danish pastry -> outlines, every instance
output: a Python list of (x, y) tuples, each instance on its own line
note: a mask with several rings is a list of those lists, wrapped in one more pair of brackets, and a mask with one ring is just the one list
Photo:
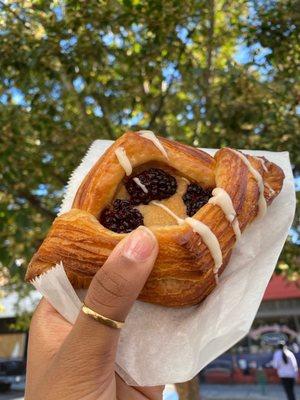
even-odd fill
[(113, 249), (124, 236), (140, 225), (148, 226), (158, 239), (159, 253), (153, 270), (139, 297), (143, 301), (169, 306), (180, 306), (198, 304), (218, 285), (218, 278), (228, 263), (233, 247), (248, 224), (255, 218), (263, 218), (268, 206), (281, 190), (284, 178), (281, 168), (264, 158), (245, 155), (241, 152), (230, 148), (222, 148), (212, 157), (204, 151), (154, 135), (150, 130), (125, 133), (103, 154), (83, 180), (76, 194), (71, 210), (56, 218), (46, 238), (32, 259), (27, 271), (26, 280), (30, 281), (62, 261), (69, 279), (75, 288), (87, 288), (96, 272), (103, 264)]

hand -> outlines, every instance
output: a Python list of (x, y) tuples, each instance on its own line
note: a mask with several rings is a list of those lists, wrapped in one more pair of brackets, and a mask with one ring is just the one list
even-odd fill
[[(47, 301), (43, 298), (34, 314), (31, 324), (29, 338), (26, 391), (24, 399), (29, 400), (151, 400), (162, 399), (163, 387), (129, 387), (115, 372), (115, 360), (120, 331), (102, 324), (81, 312), (73, 326), (65, 320)], [(158, 246), (154, 235), (146, 227), (139, 227), (118, 244), (106, 262), (94, 277), (86, 296), (85, 302), (88, 307), (100, 314), (118, 321), (124, 321), (150, 273), (158, 253)]]

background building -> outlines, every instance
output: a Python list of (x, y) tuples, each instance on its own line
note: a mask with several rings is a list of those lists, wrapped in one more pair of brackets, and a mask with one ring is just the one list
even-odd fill
[(226, 383), (254, 383), (261, 380), (271, 383), (279, 382), (276, 372), (271, 366), (271, 362), (274, 350), (281, 339), (288, 343), (290, 348), (295, 354), (300, 366), (300, 291), (299, 282), (288, 282), (284, 277), (280, 276), (274, 275), (270, 281), (255, 319), (253, 323), (252, 328), (248, 335), (227, 352), (206, 367), (201, 373), (201, 377), (205, 382)]

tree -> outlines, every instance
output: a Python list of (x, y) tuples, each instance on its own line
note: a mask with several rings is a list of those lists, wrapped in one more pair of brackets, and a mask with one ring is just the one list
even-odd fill
[[(276, 151), (289, 150), (298, 183), (300, 164), (299, 116), (300, 110), (299, 67), (299, 16), (296, 12), (297, 0), (236, 1), (220, 0), (152, 0), (92, 0), (88, 2), (81, 0), (0, 0), (0, 119), (1, 123), (0, 152), (0, 249), (1, 281), (22, 292), (29, 290), (22, 282), (26, 264), (44, 237), (57, 211), (68, 177), (92, 141), (98, 138), (115, 139), (127, 129), (145, 128), (193, 145), (205, 147), (218, 147), (227, 145), (238, 148), (257, 148)], [(299, 214), (276, 269), (295, 280), (299, 275)]]
[(199, 386), (199, 382), (198, 375), (191, 380), (183, 383), (177, 384), (176, 385), (177, 392), (180, 400), (200, 400)]

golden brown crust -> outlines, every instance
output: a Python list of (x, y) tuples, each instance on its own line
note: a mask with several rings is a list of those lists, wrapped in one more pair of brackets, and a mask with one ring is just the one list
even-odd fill
[[(115, 149), (120, 146), (124, 148), (134, 167), (151, 161), (166, 162), (165, 158), (152, 142), (133, 132), (129, 132), (116, 141), (99, 160), (83, 181), (77, 193), (71, 210), (56, 218), (44, 242), (32, 259), (28, 269), (26, 278), (29, 282), (35, 277), (46, 271), (61, 260), (71, 282), (75, 288), (86, 288), (97, 271), (103, 264), (115, 246), (126, 235), (113, 232), (103, 227), (97, 218), (102, 210), (113, 198), (117, 187), (124, 176), (124, 172), (115, 155)], [(193, 232), (188, 224), (156, 227), (151, 228), (157, 238), (159, 245), (159, 253), (153, 270), (140, 296), (140, 300), (171, 306), (179, 306), (195, 304), (203, 300), (216, 286), (213, 270), (214, 262), (211, 254), (199, 235)], [(259, 193), (257, 182), (240, 157), (228, 148), (221, 149), (213, 157), (202, 151), (160, 137), (160, 139), (168, 154), (168, 164), (193, 181), (199, 182), (204, 187), (220, 187), (227, 191), (233, 202), (242, 232), (257, 214)], [(206, 204), (193, 217), (207, 225), (218, 238), (223, 256), (222, 272), (227, 264), (236, 239), (232, 228), (220, 207), (216, 205)], [(260, 173), (267, 184), (264, 192), (268, 205), (277, 196), (282, 187), (284, 175), (281, 169), (273, 163), (264, 160), (266, 172), (259, 158), (247, 156), (252, 166)]]
[[(125, 173), (115, 154), (115, 150), (119, 147), (123, 147), (131, 163), (133, 168), (145, 163), (153, 161), (165, 163), (165, 158), (161, 152), (154, 146), (152, 142), (133, 132), (128, 132), (115, 142), (105, 153), (99, 160), (84, 179), (78, 191), (72, 207), (87, 211), (93, 215), (98, 216), (100, 211), (108, 204), (110, 203), (120, 182), (124, 178)], [(163, 140), (164, 146), (168, 153), (168, 165), (177, 170), (180, 165), (180, 172), (203, 185), (203, 187), (214, 187), (215, 182), (214, 173), (215, 160), (200, 150), (194, 151), (195, 150), (187, 146), (184, 163), (182, 159), (182, 151), (176, 148), (176, 143), (168, 140)]]

